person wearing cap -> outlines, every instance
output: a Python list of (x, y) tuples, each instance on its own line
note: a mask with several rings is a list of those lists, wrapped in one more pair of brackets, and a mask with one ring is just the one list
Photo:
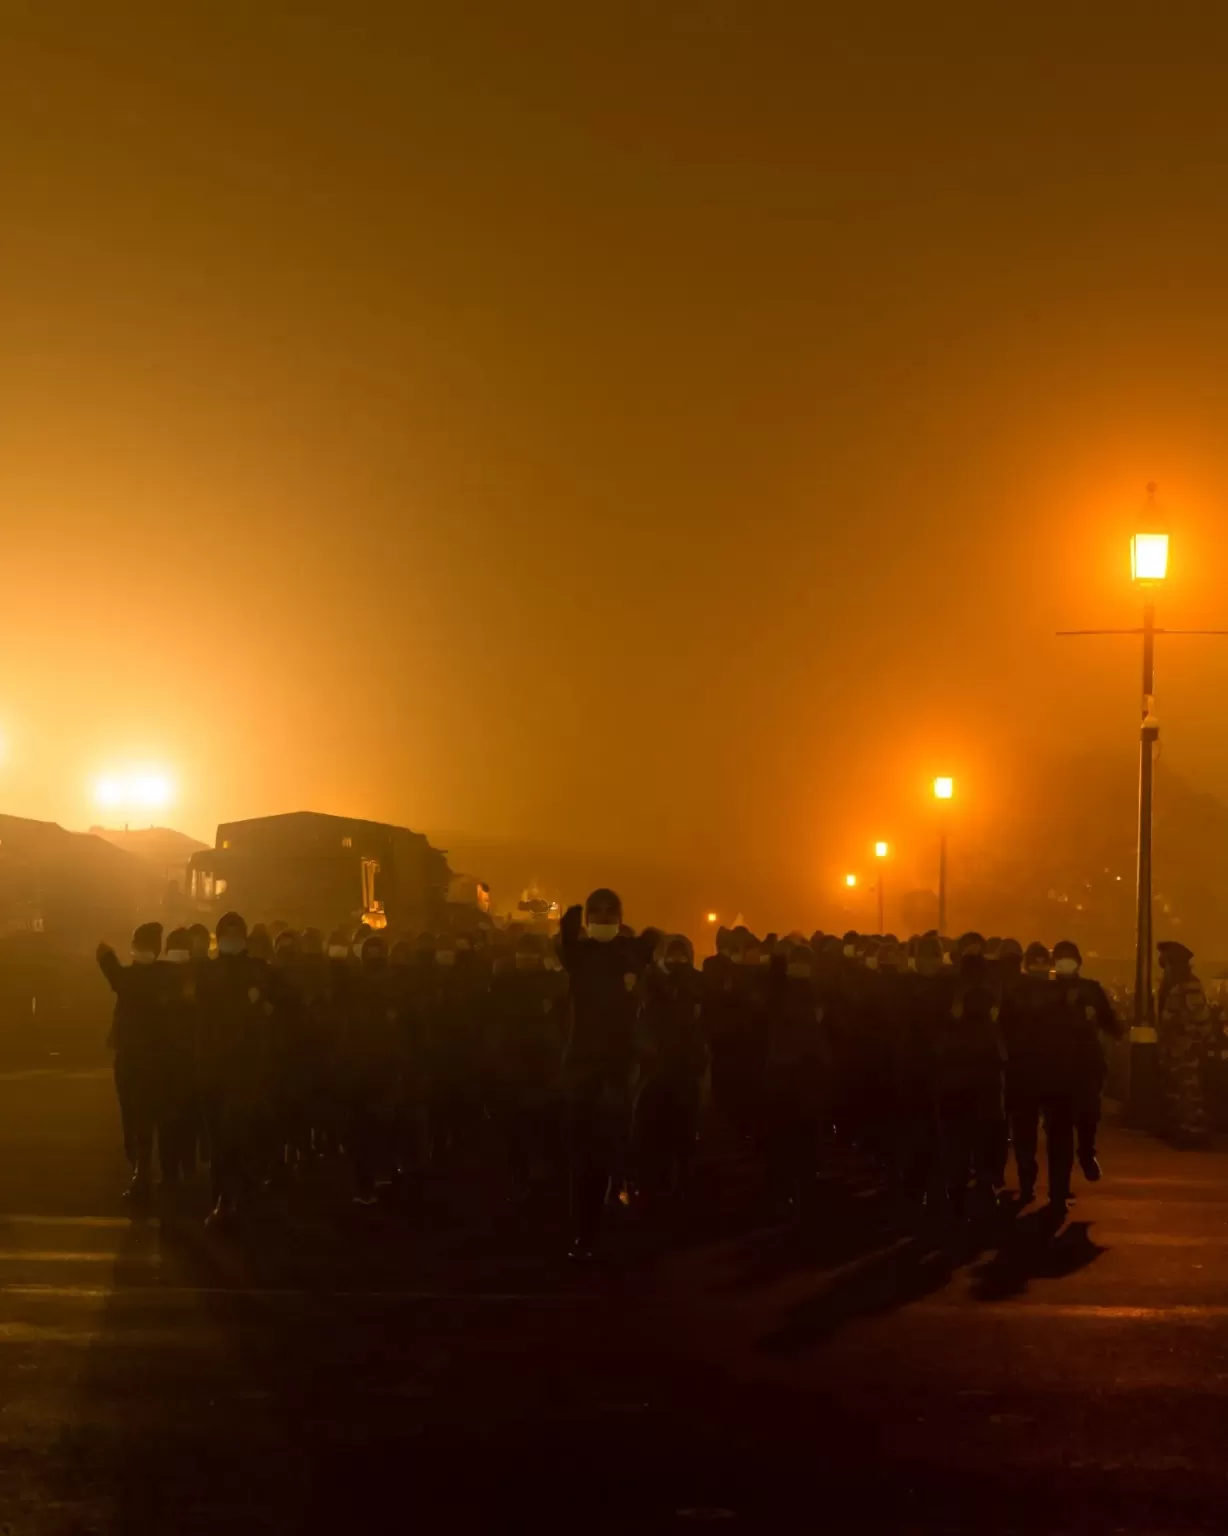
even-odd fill
[(188, 929), (179, 926), (167, 935), (165, 957), (168, 991), (160, 1118), (158, 1126), (158, 1151), (163, 1186), (170, 1195), (195, 1170), (197, 1101), (194, 1077), (194, 1051), (197, 1028), (197, 991)]
[(1105, 991), (1099, 982), (1081, 975), (1082, 956), (1072, 940), (1054, 946), (1054, 968), (1058, 990), (1062, 993), (1068, 1027), (1076, 1043), (1074, 1090), (1074, 1117), (1076, 1158), (1085, 1178), (1094, 1184), (1102, 1177), (1096, 1146), (1101, 1112), (1101, 1100), (1107, 1076), (1107, 1066), (1101, 1036), (1117, 1041), (1125, 1034), (1125, 1027), (1119, 1020)]
[(122, 965), (111, 946), (102, 942), (97, 948), (97, 963), (116, 997), (110, 1042), (114, 1050), (114, 1074), (125, 1152), (132, 1169), (132, 1183), (124, 1196), (136, 1204), (146, 1204), (151, 1194), (155, 1131), (164, 1110), (163, 1097), (168, 1026), (169, 968), (159, 961), (163, 931), (160, 923), (148, 922), (136, 927), (131, 940), (131, 964)]
[(991, 1204), (1001, 1139), (1003, 1054), (998, 1026), (999, 1006), (993, 975), (984, 954), (984, 939), (978, 934), (965, 934), (958, 943), (959, 963), (951, 1006), (939, 1038), (937, 1058), (938, 1113), (943, 1168), (949, 1211), (958, 1220), (968, 1214), (967, 1198), (970, 1175), (977, 1205), (982, 1212)]
[(792, 945), (784, 967), (774, 975), (766, 1011), (767, 1056), (761, 1137), (771, 1193), (793, 1207), (813, 1188), (821, 1132), (830, 1090), (829, 1055), (823, 1030), (824, 1010), (813, 950), (803, 939)]
[(908, 984), (898, 1063), (897, 1096), (903, 1125), (900, 1164), (904, 1193), (913, 1201), (940, 1204), (945, 1198), (941, 1176), (941, 1144), (938, 1114), (938, 1062), (941, 1043), (954, 1002), (955, 979), (945, 965), (942, 944), (935, 934), (918, 937), (914, 946), (914, 970)]
[(239, 1216), (242, 1202), (253, 1192), (257, 1176), (270, 1018), (273, 1011), (268, 964), (247, 953), (247, 923), (237, 912), (227, 912), (217, 921), (217, 957), (205, 971), (200, 994), (200, 1033), (197, 1045), (197, 1076), (211, 1147), (212, 1208), (206, 1225), (214, 1229), (228, 1226)]
[(383, 934), (371, 931), (364, 940), (346, 1014), (344, 1069), (346, 1104), (346, 1145), (353, 1161), (355, 1181), (354, 1204), (369, 1208), (377, 1203), (377, 1182), (391, 1182), (395, 1156), (395, 1134), (404, 1066), (404, 1049), (407, 1035), (401, 1009), (402, 997), (388, 966), (388, 946)]
[(591, 892), (584, 906), (569, 907), (560, 922), (560, 956), (569, 978), (572, 1000), (571, 1026), (564, 1056), (564, 1077), (568, 1106), (571, 1176), (572, 1260), (590, 1261), (606, 1194), (621, 1185), (630, 1130), (633, 1089), (638, 1067), (636, 1026), (643, 974), (652, 962), (655, 939), (625, 934), (621, 899), (614, 891), (603, 887)]
[(1046, 1018), (1053, 1004), (1052, 961), (1048, 947), (1039, 942), (1032, 942), (1024, 953), (1020, 978), (1004, 989), (1001, 1018), (1003, 1041), (1006, 1052), (1005, 1101), (1018, 1178), (1021, 1205), (1034, 1200), (1038, 1169), (1037, 1151), (1044, 1084)]
[[(1001, 939), (991, 939), (986, 946), (986, 956), (990, 959), (999, 1001), (1004, 1050), (1010, 1055), (1005, 1039), (1005, 1018), (1011, 997), (1020, 985), (1023, 961), (1023, 948), (1016, 939), (1008, 937)], [(995, 1160), (995, 1187), (1002, 1189), (1006, 1183), (1006, 1166), (1009, 1153), (1010, 1077), (1008, 1064), (1004, 1072), (1004, 1113), (998, 1125), (998, 1148)]]
[(1201, 982), (1192, 969), (1193, 953), (1178, 941), (1165, 941), (1157, 945), (1161, 967), (1159, 1031), (1161, 1064), (1165, 1087), (1165, 1132), (1173, 1144), (1187, 1148), (1204, 1148), (1208, 1143), (1210, 1130), (1207, 1099), (1207, 1067), (1213, 1046), (1214, 1024)]
[(730, 1119), (730, 1105), (734, 1092), (731, 1052), (735, 1023), (734, 983), (746, 934), (743, 928), (729, 930), (723, 927), (718, 930), (715, 953), (704, 960), (701, 973), (702, 989), (702, 1027), (711, 1063), (711, 1096), (718, 1113), (725, 1119)]
[(493, 973), (484, 1056), (488, 1106), (502, 1142), (512, 1201), (521, 1201), (530, 1195), (532, 1166), (537, 1160), (556, 1161), (561, 1150), (562, 1100), (562, 1060), (567, 1024), (567, 979), (563, 973), (547, 969), (545, 960), (550, 947), (546, 936), (523, 930), (516, 936), (511, 957)]
[(707, 1068), (707, 1053), (702, 1024), (703, 981), (694, 966), (691, 942), (682, 934), (672, 934), (663, 941), (660, 957), (645, 973), (640, 1033), (641, 1078), (635, 1102), (632, 1138), (632, 1164), (639, 1189), (647, 1195), (667, 1193), (685, 1174), (693, 1150), (702, 1079)]
[(761, 1125), (763, 1081), (766, 1058), (766, 1033), (764, 1024), (771, 973), (770, 965), (762, 964), (766, 951), (762, 942), (747, 931), (733, 974), (729, 1016), (729, 1029), (722, 1058), (720, 1079), (722, 1112), (737, 1134), (750, 1141), (757, 1136)]
[(1099, 1180), (1100, 1170), (1095, 1151), (1095, 1138), (1105, 1066), (1098, 1033), (1119, 1034), (1121, 1029), (1101, 986), (1080, 976), (1082, 958), (1076, 943), (1065, 939), (1053, 947), (1054, 980), (1048, 992), (1048, 1003), (1041, 1013), (1037, 1063), (1037, 1089), (1045, 1130), (1050, 1208), (1064, 1213), (1071, 1194), (1071, 1177), (1075, 1160), (1077, 1127), (1081, 1127), (1079, 1145), (1081, 1166), (1090, 1183)]

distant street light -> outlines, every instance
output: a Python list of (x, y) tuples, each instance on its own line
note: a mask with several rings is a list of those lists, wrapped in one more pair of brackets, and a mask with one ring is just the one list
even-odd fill
[[(1160, 729), (1154, 706), (1154, 652), (1156, 634), (1221, 635), (1228, 631), (1206, 630), (1157, 630), (1155, 623), (1155, 607), (1152, 592), (1167, 578), (1169, 537), (1166, 532), (1137, 532), (1130, 539), (1131, 579), (1144, 593), (1142, 629), (1067, 631), (1061, 635), (1141, 635), (1143, 640), (1139, 815), (1138, 826), (1135, 990), (1130, 1041), (1129, 1106), (1135, 1122), (1153, 1123), (1158, 1113), (1158, 1051), (1154, 994), (1152, 986), (1152, 865), (1154, 758)], [(1149, 525), (1154, 529), (1161, 520), (1155, 501), (1156, 486), (1149, 483), (1147, 512)]]
[(853, 872), (845, 875), (845, 886), (851, 889), (856, 887), (858, 883), (858, 877)]
[(933, 795), (940, 805), (940, 846), (938, 902), (938, 933), (945, 936), (947, 909), (947, 817), (945, 813), (945, 805), (953, 800), (954, 780), (949, 776), (939, 776), (933, 780)]
[(885, 874), (885, 862), (889, 855), (889, 846), (887, 842), (879, 840), (874, 846), (874, 854), (879, 863), (877, 882), (878, 904), (878, 931), (881, 936), (885, 931), (885, 892), (884, 888)]
[(715, 912), (708, 912), (706, 920), (710, 924), (715, 924), (718, 920), (718, 914)]

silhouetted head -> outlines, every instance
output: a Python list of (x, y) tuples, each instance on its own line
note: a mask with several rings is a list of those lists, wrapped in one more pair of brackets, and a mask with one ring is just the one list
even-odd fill
[(369, 933), (363, 943), (361, 954), (361, 961), (364, 972), (372, 973), (384, 970), (388, 962), (388, 949), (386, 941), (382, 934)]
[(1081, 965), (1081, 954), (1077, 944), (1070, 940), (1061, 940), (1054, 946), (1053, 955), (1054, 969), (1059, 977), (1070, 977), (1078, 975)]
[(211, 945), (211, 937), (208, 927), (202, 923), (195, 923), (190, 926), (187, 931), (191, 953), (194, 960), (208, 959)]
[(191, 958), (191, 949), (188, 931), (185, 927), (180, 926), (172, 930), (166, 937), (165, 957), (168, 962), (174, 964), (187, 964)]
[(668, 974), (676, 976), (685, 973), (693, 967), (693, 950), (690, 940), (681, 934), (672, 934), (662, 941), (660, 966)]
[(133, 963), (141, 965), (151, 964), (158, 959), (162, 949), (162, 924), (155, 922), (147, 922), (138, 926), (133, 933), (131, 949)]
[(1048, 978), (1052, 967), (1052, 959), (1048, 947), (1039, 941), (1034, 941), (1028, 945), (1024, 958), (1024, 965), (1028, 976)]
[(245, 919), (238, 912), (230, 911), (219, 918), (217, 925), (217, 948), (220, 957), (233, 957), (246, 953), (248, 932)]
[(273, 943), (267, 927), (262, 924), (255, 924), (248, 934), (248, 952), (253, 958), (268, 962), (273, 959)]
[(291, 966), (298, 960), (300, 953), (300, 937), (291, 929), (285, 927), (275, 938), (273, 948), (273, 962), (281, 967)]
[(936, 935), (928, 934), (917, 940), (915, 951), (915, 968), (919, 976), (930, 978), (940, 975), (944, 967), (944, 956), (941, 943)]
[(1165, 973), (1172, 975), (1180, 975), (1189, 970), (1194, 957), (1192, 951), (1186, 946), (1178, 941), (1162, 941), (1157, 947), (1161, 966)]
[(608, 888), (599, 888), (590, 894), (585, 905), (585, 926), (589, 938), (598, 942), (610, 942), (618, 937), (622, 923), (622, 903), (617, 894)]
[(814, 969), (815, 955), (809, 944), (802, 942), (793, 944), (787, 956), (786, 974), (791, 980), (805, 981), (811, 979)]

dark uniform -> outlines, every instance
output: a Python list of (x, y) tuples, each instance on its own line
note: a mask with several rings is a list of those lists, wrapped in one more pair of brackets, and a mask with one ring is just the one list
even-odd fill
[(636, 1021), (641, 976), (651, 961), (655, 940), (620, 934), (606, 941), (582, 935), (583, 910), (577, 906), (566, 911), (560, 926), (560, 956), (569, 978), (572, 1000), (571, 1028), (564, 1058), (564, 1080), (568, 1103), (571, 1174), (571, 1208), (576, 1256), (587, 1254), (594, 1240), (607, 1187), (621, 1175), (625, 1163), (637, 1059)]
[(1166, 1133), (1176, 1144), (1194, 1149), (1206, 1146), (1209, 1136), (1206, 1081), (1209, 1063), (1215, 1050), (1214, 1024), (1201, 983), (1191, 970), (1192, 952), (1182, 945), (1170, 942), (1158, 946), (1165, 973), (1161, 984), (1159, 1030), (1160, 1057), (1165, 1087)]
[(896, 1096), (901, 1122), (900, 1169), (904, 1193), (914, 1200), (935, 1198), (944, 1187), (941, 1175), (941, 1141), (938, 1111), (938, 1074), (940, 1053), (954, 1002), (956, 978), (943, 965), (941, 947), (937, 939), (921, 939), (915, 956), (916, 974), (906, 978), (904, 1016), (899, 1042)]
[(163, 1180), (172, 1186), (195, 1171), (198, 1109), (195, 1076), (195, 1046), (198, 1030), (197, 983), (187, 931), (180, 929), (168, 936), (166, 957), (168, 989), (161, 1116), (158, 1135)]
[(640, 1189), (650, 1192), (669, 1189), (688, 1166), (694, 1144), (702, 1080), (708, 1064), (702, 1019), (703, 979), (693, 966), (693, 949), (683, 936), (671, 936), (667, 941), (664, 961), (650, 967), (644, 977), (642, 1015), (640, 1020), (641, 1078), (634, 1110), (634, 1164)]
[(814, 956), (806, 944), (794, 945), (784, 965), (773, 967), (766, 1017), (767, 1053), (764, 1083), (763, 1145), (769, 1181), (775, 1193), (792, 1201), (803, 1195), (813, 1180), (817, 1167), (819, 1138), (829, 1081), (828, 1074), (829, 1057), (823, 1032), (824, 1010), (814, 975)]
[(956, 979), (952, 1004), (938, 1041), (936, 1065), (938, 1119), (944, 1177), (950, 1209), (957, 1218), (965, 1213), (967, 1188), (970, 1173), (983, 1204), (991, 1194), (996, 1171), (1002, 1114), (1002, 1080), (1003, 1054), (998, 1024), (999, 1012), (994, 979), (983, 954), (964, 953)]
[(99, 945), (97, 961), (116, 998), (111, 1040), (114, 1051), (114, 1073), (126, 1156), (133, 1168), (132, 1197), (141, 1198), (148, 1194), (152, 1176), (154, 1140), (160, 1118), (164, 1112), (168, 1014), (171, 968), (157, 959), (161, 946), (161, 927), (155, 923), (137, 928), (133, 942), (134, 963), (124, 966), (109, 945)]
[(521, 936), (514, 956), (504, 961), (492, 978), (485, 1058), (488, 1102), (501, 1136), (514, 1194), (521, 1198), (529, 1193), (531, 1169), (535, 1159), (553, 1160), (562, 1149), (562, 1060), (567, 1037), (567, 978), (562, 972), (545, 968), (543, 943), (531, 936)]
[(1049, 1076), (1047, 1065), (1050, 1049), (1048, 1044), (1049, 1014), (1054, 1004), (1054, 985), (1049, 976), (1049, 951), (1035, 946), (1028, 951), (1029, 970), (1004, 989), (1001, 1020), (1004, 1047), (1006, 1051), (1006, 1106), (1022, 1201), (1027, 1202), (1033, 1198), (1038, 1172), (1037, 1156), (1040, 1118)]
[(377, 1182), (382, 1178), (391, 1182), (395, 1164), (397, 1118), (400, 1110), (407, 1035), (404, 992), (387, 963), (387, 947), (382, 937), (371, 935), (363, 943), (361, 967), (353, 979), (347, 1004), (344, 1075), (348, 1130), (345, 1136), (355, 1169), (356, 1201), (364, 1205), (375, 1204)]
[(205, 969), (200, 992), (196, 1075), (210, 1139), (214, 1215), (219, 1221), (235, 1214), (241, 1201), (252, 1192), (258, 1175), (259, 1137), (265, 1102), (272, 1002), (269, 965), (232, 946), (243, 941), (224, 932), (225, 918), (218, 925), (219, 954)]

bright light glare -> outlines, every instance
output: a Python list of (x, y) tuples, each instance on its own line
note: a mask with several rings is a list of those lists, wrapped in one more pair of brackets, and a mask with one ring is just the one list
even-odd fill
[(169, 776), (159, 771), (140, 771), (122, 775), (110, 774), (100, 777), (94, 784), (94, 799), (100, 807), (115, 810), (159, 809), (168, 806), (173, 798), (173, 787)]
[(857, 875), (850, 873), (845, 876), (845, 885), (849, 888), (854, 888), (857, 884)]
[(946, 776), (941, 776), (934, 779), (933, 790), (935, 798), (942, 800), (951, 800), (953, 796), (953, 778)]
[(715, 924), (718, 920), (718, 914), (715, 912), (708, 912), (707, 917), (707, 922), (710, 924)]
[(874, 849), (875, 857), (881, 859), (885, 859), (888, 855), (889, 850), (887, 841), (879, 841), (875, 843)]
[(95, 799), (98, 805), (105, 807), (118, 807), (123, 801), (123, 786), (118, 780), (111, 778), (100, 778), (95, 785)]
[(1131, 568), (1132, 580), (1140, 582), (1161, 581), (1166, 578), (1167, 570), (1169, 535), (1162, 533), (1138, 533), (1131, 537)]
[(164, 775), (150, 774), (137, 777), (133, 783), (133, 792), (136, 802), (141, 805), (153, 807), (163, 807), (170, 801), (170, 785)]

